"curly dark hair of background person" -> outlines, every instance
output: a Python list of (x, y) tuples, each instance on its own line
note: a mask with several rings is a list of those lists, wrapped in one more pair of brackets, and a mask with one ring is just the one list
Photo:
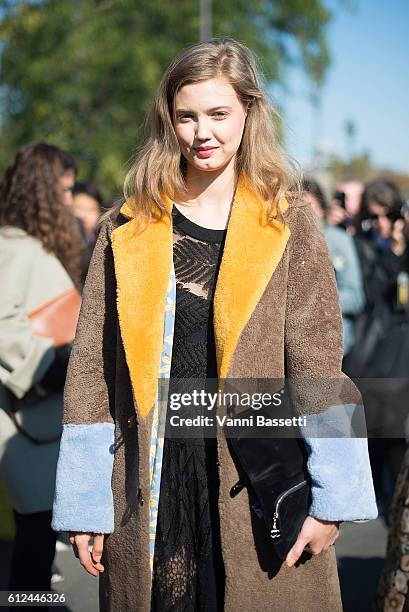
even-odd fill
[(78, 289), (81, 285), (81, 256), (83, 244), (78, 221), (64, 203), (63, 190), (58, 180), (62, 175), (71, 170), (76, 174), (76, 166), (73, 158), (54, 145), (36, 142), (24, 146), (19, 149), (0, 178), (0, 226), (13, 226), (23, 229), (30, 235), (40, 240), (45, 250), (55, 255), (66, 269)]

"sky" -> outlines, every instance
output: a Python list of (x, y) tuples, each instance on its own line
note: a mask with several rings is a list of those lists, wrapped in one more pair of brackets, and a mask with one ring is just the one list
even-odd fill
[(287, 77), (288, 91), (272, 94), (284, 114), (286, 147), (290, 154), (303, 165), (308, 167), (313, 149), (318, 145), (325, 151), (335, 153), (345, 158), (350, 150), (345, 132), (345, 121), (352, 120), (356, 126), (354, 153), (360, 154), (368, 150), (372, 162), (377, 168), (409, 173), (409, 0), (355, 0), (353, 8), (349, 8), (340, 2), (331, 4), (336, 13), (327, 31), (332, 62), (327, 74), (321, 98), (321, 112), (315, 111), (309, 101), (310, 84), (300, 69), (290, 69)]

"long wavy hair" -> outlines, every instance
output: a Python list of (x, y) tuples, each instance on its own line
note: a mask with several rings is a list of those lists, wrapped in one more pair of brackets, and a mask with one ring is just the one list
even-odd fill
[(248, 109), (242, 141), (236, 156), (236, 178), (241, 175), (247, 180), (255, 192), (268, 202), (267, 214), (271, 218), (281, 216), (279, 205), (280, 198), (284, 196), (290, 199), (300, 193), (298, 172), (283, 151), (279, 143), (276, 126), (278, 115), (263, 90), (255, 58), (251, 51), (244, 45), (230, 38), (222, 38), (193, 45), (179, 52), (167, 69), (157, 90), (148, 118), (149, 136), (139, 152), (125, 180), (124, 192), (125, 198), (132, 198), (136, 212), (144, 224), (167, 213), (162, 201), (163, 193), (173, 199), (186, 191), (185, 174), (186, 164), (181, 152), (172, 122), (175, 96), (184, 85), (195, 83), (223, 76), (231, 84), (240, 100)]
[(57, 147), (46, 143), (36, 142), (20, 147), (0, 178), (0, 226), (13, 226), (22, 229), (41, 242), (46, 251), (55, 255), (63, 265), (76, 286), (80, 288), (81, 262), (83, 243), (78, 222), (64, 203), (63, 192), (58, 179), (69, 170), (76, 171), (72, 158)]

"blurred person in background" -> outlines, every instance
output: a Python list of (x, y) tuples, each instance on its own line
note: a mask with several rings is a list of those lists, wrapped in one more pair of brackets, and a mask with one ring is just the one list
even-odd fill
[(43, 143), (33, 143), (19, 149), (0, 178), (0, 477), (4, 482), (12, 505), (16, 532), (11, 564), (9, 590), (50, 590), (51, 569), (55, 551), (56, 534), (50, 526), (55, 483), (55, 475), (62, 421), (63, 389), (70, 347), (66, 345), (54, 349), (52, 338), (34, 335), (30, 315), (65, 292), (80, 287), (80, 263), (82, 243), (78, 224), (71, 211), (75, 166), (71, 157), (55, 146)]
[(323, 192), (317, 182), (311, 178), (305, 178), (302, 185), (304, 198), (312, 204), (315, 213), (319, 219), (328, 245), (335, 272), (343, 321), (344, 347), (344, 355), (348, 353), (354, 341), (354, 316), (360, 312), (364, 305), (364, 293), (360, 266), (352, 237), (338, 227), (329, 225), (326, 220), (326, 214), (329, 208)]
[(403, 234), (404, 226), (404, 219), (402, 214), (403, 200), (397, 186), (391, 181), (380, 177), (366, 184), (363, 192), (358, 222), (357, 236), (359, 236), (358, 245), (366, 245), (365, 251), (361, 249), (366, 262), (372, 264), (373, 258), (367, 256), (368, 248), (384, 256), (379, 261), (383, 266), (387, 260), (394, 270), (400, 270), (403, 264), (400, 258), (404, 253), (406, 248), (406, 241)]
[(358, 180), (347, 180), (339, 182), (336, 186), (336, 190), (345, 193), (345, 206), (346, 210), (351, 216), (355, 218), (358, 214), (360, 209), (361, 201), (362, 194), (364, 189), (364, 183)]
[(73, 193), (73, 214), (82, 221), (86, 235), (87, 243), (95, 243), (97, 232), (97, 227), (104, 205), (104, 201), (100, 191), (93, 183), (85, 181), (78, 181), (74, 184)]
[(75, 216), (81, 221), (83, 229), (83, 233), (85, 241), (85, 249), (83, 259), (83, 282), (85, 282), (85, 278), (89, 265), (97, 237), (97, 227), (104, 205), (104, 201), (100, 191), (93, 183), (85, 181), (78, 181), (74, 183), (73, 194), (73, 205), (72, 209)]
[(404, 380), (408, 378), (409, 361), (408, 286), (409, 259), (407, 246), (405, 222), (402, 213), (402, 198), (396, 186), (389, 180), (378, 178), (366, 184), (362, 196), (360, 212), (357, 220), (355, 240), (363, 273), (366, 302), (365, 309), (356, 326), (356, 345), (347, 358), (345, 371), (351, 376), (372, 379), (401, 379), (370, 383), (364, 395), (367, 412), (368, 429), (373, 438), (369, 440), (370, 454), (376, 492), (380, 510), (386, 520), (395, 482), (402, 462), (404, 451), (404, 440), (396, 436), (404, 434), (407, 406), (404, 400), (409, 390)]
[(329, 225), (335, 225), (353, 235), (356, 230), (354, 222), (359, 212), (364, 185), (361, 181), (355, 180), (346, 180), (337, 183), (330, 206), (327, 211), (326, 220)]
[[(362, 201), (361, 225), (359, 237), (367, 279), (367, 290), (372, 301), (376, 301), (393, 314), (394, 318), (407, 320), (408, 295), (399, 278), (409, 272), (409, 255), (407, 247), (407, 231), (406, 208), (396, 187), (390, 180), (378, 179), (367, 184)], [(379, 612), (401, 612), (405, 609), (405, 601), (408, 597), (409, 565), (409, 447), (407, 442), (403, 462), (403, 439), (370, 440), (370, 450), (374, 471), (375, 484), (377, 491), (381, 488), (384, 468), (388, 467), (394, 480), (401, 464), (397, 478), (389, 516), (389, 531), (386, 557), (377, 593), (376, 608)], [(409, 362), (402, 351), (400, 359), (401, 363), (400, 371), (395, 370), (395, 375), (407, 376)], [(409, 336), (403, 332), (401, 336), (403, 342), (409, 343)], [(389, 406), (385, 403), (382, 409), (391, 410), (394, 406)], [(372, 240), (373, 244), (365, 242), (362, 237)], [(375, 268), (376, 277), (370, 281)], [(384, 353), (384, 359), (388, 361), (388, 355)]]

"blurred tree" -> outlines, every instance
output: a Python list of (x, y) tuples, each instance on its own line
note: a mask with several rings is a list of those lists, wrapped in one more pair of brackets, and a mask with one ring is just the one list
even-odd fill
[[(117, 194), (120, 190), (126, 164), (141, 138), (141, 127), (150, 99), (168, 62), (180, 48), (197, 41), (199, 29), (199, 4), (191, 0), (179, 0), (174, 3), (163, 0), (65, 0), (0, 0), (0, 138), (0, 171), (17, 146), (35, 139), (50, 141), (70, 151), (79, 162), (82, 175), (97, 180), (106, 193)], [(300, 63), (317, 87), (322, 83), (329, 59), (324, 30), (332, 15), (324, 0), (224, 0), (213, 5), (213, 36), (232, 36), (248, 44), (259, 57), (267, 82), (284, 81), (285, 69), (291, 63)]]
[(367, 181), (374, 175), (375, 169), (372, 165), (369, 152), (365, 152), (360, 155), (354, 156), (347, 160), (342, 159), (335, 155), (330, 158), (328, 165), (328, 170), (333, 177), (335, 182), (347, 180), (356, 180)]
[(355, 146), (355, 141), (357, 133), (357, 128), (356, 123), (351, 119), (347, 119), (344, 124), (344, 128), (346, 136), (348, 153), (351, 160), (354, 156)]

